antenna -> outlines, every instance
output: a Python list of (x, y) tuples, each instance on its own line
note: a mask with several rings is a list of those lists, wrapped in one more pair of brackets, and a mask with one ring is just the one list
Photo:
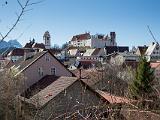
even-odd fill
[(148, 24), (147, 27), (149, 31), (149, 32), (156, 43), (158, 43), (153, 34)]

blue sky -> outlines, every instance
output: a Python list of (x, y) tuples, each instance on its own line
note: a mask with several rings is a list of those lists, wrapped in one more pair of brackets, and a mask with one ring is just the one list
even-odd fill
[[(124, 45), (133, 46), (142, 45), (146, 44), (146, 45), (150, 44), (153, 40), (147, 29), (147, 25), (149, 25), (158, 41), (160, 38), (160, 13), (159, 15), (160, 7), (160, 0), (45, 0), (44, 2), (31, 7), (34, 10), (29, 11), (23, 16), (23, 20), (19, 23), (15, 30), (10, 34), (6, 40), (18, 38), (19, 42), (23, 45), (28, 42), (30, 38), (34, 38), (38, 42), (43, 42), (42, 36), (47, 29), (50, 33), (52, 38), (52, 45), (55, 44), (61, 45), (66, 42), (70, 40), (72, 36), (76, 34), (80, 34), (88, 31), (92, 34), (100, 33), (107, 34), (111, 31), (115, 31), (117, 35), (117, 41), (118, 45)], [(4, 0), (0, 0), (0, 32), (5, 33), (10, 26), (11, 26), (14, 21), (16, 17), (15, 12), (19, 10), (18, 4), (17, 4), (16, 0), (9, 0), (7, 5), (3, 6)]]

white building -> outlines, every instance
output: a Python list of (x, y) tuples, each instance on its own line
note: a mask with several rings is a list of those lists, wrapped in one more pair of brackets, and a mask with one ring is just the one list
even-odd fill
[(158, 43), (152, 42), (151, 46), (150, 44), (147, 50), (146, 51), (145, 55), (148, 61), (156, 61), (160, 60), (160, 45)]
[(16, 48), (14, 49), (8, 53), (7, 58), (8, 60), (12, 60), (14, 62), (18, 60), (25, 55), (23, 54), (25, 53), (23, 48)]
[(86, 52), (81, 56), (76, 58), (80, 61), (92, 61), (96, 62), (97, 61), (102, 62), (103, 61), (103, 57), (105, 54), (105, 52), (103, 48), (94, 48), (90, 49), (87, 49)]
[(45, 47), (46, 49), (50, 49), (51, 47), (51, 37), (49, 32), (47, 30), (44, 34), (43, 38)]
[(70, 42), (70, 45), (76, 47), (83, 47), (98, 48), (104, 48), (106, 46), (115, 46), (117, 45), (116, 40), (116, 36), (115, 32), (110, 32), (110, 38), (107, 34), (106, 36), (104, 35), (98, 34), (94, 35), (90, 35), (90, 33), (81, 34), (79, 35), (73, 36)]

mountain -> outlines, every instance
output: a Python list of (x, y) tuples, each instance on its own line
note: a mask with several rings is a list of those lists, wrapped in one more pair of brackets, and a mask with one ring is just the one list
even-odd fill
[(4, 41), (0, 41), (0, 54), (6, 55), (8, 53), (12, 50), (16, 48), (22, 48), (22, 46), (16, 39), (14, 40), (9, 40), (8, 42)]
[(4, 41), (1, 41), (0, 44), (0, 49), (4, 48), (8, 48), (9, 46), (8, 42)]
[(9, 40), (8, 42), (4, 41), (1, 41), (0, 44), (0, 49), (5, 48), (13, 47), (17, 48), (21, 48), (22, 46), (16, 39), (14, 40)]
[(10, 47), (22, 48), (22, 46), (16, 39), (14, 40), (9, 40), (8, 43), (12, 46)]

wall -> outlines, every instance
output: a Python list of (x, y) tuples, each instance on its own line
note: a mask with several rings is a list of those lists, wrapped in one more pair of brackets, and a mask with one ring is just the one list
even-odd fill
[[(82, 115), (91, 114), (95, 109), (93, 106), (100, 106), (102, 102), (98, 96), (93, 92), (87, 89), (86, 88), (80, 81), (77, 81), (74, 83), (69, 87), (54, 98), (43, 107), (40, 111), (43, 111), (39, 117), (36, 119), (47, 119), (49, 116), (51, 120), (52, 119), (58, 116), (62, 115), (63, 116), (58, 118), (61, 120), (64, 119), (64, 116), (69, 116), (69, 113), (74, 113), (77, 111), (75, 110), (79, 110), (79, 111)], [(78, 118), (75, 113), (75, 115), (74, 118), (78, 119)], [(88, 109), (87, 108), (89, 109), (85, 111), (84, 109)], [(90, 109), (89, 108), (89, 107), (93, 109), (92, 110)], [(101, 112), (100, 111), (96, 111), (99, 112)], [(70, 117), (69, 119), (71, 119)], [(98, 107), (97, 109), (98, 110)], [(66, 115), (63, 115), (64, 114)]]
[[(46, 53), (44, 56), (39, 59), (33, 64), (30, 66), (24, 71), (23, 72), (23, 73), (26, 78), (26, 86), (27, 88), (38, 81), (39, 80), (46, 75), (51, 75), (51, 68), (54, 68), (52, 67), (56, 68), (56, 76), (72, 76), (72, 74), (65, 68), (53, 57), (52, 57), (50, 53)], [(40, 66), (43, 70), (43, 75), (39, 75), (38, 70), (38, 69)], [(45, 58), (46, 54), (48, 57), (49, 55), (50, 61), (46, 61), (46, 56)]]

